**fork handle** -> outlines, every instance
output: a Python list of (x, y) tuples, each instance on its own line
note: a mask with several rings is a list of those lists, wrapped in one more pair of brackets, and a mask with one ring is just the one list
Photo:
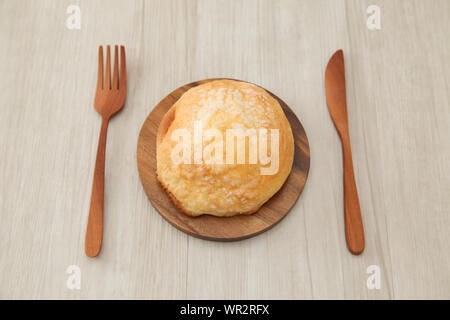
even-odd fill
[(344, 201), (345, 223), (345, 230), (347, 246), (350, 252), (356, 255), (360, 254), (363, 252), (365, 245), (364, 234), (364, 230), (362, 221), (361, 212), (355, 180), (351, 153), (350, 140), (349, 136), (342, 138), (344, 169)]
[(85, 243), (85, 251), (87, 256), (92, 257), (96, 257), (99, 253), (102, 246), (103, 224), (104, 193), (104, 178), (105, 158), (106, 140), (109, 117), (102, 117), (102, 122), (97, 152), (91, 197), (90, 207)]

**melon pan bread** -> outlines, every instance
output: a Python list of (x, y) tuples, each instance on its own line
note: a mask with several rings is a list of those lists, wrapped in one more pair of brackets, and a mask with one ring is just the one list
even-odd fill
[[(281, 188), (291, 171), (294, 155), (294, 142), (291, 127), (278, 101), (262, 88), (249, 83), (233, 80), (215, 80), (194, 87), (185, 92), (164, 116), (159, 126), (157, 136), (157, 179), (175, 203), (186, 215), (195, 216), (206, 214), (217, 216), (231, 216), (239, 214), (253, 214)], [(204, 160), (200, 163), (194, 161), (194, 151), (191, 156), (191, 162), (176, 163), (171, 156), (172, 151), (179, 142), (173, 139), (172, 135), (176, 129), (186, 129), (194, 135), (194, 126), (201, 123), (203, 132), (209, 129), (219, 130), (226, 138), (226, 130), (235, 128), (256, 129), (266, 128), (268, 133), (272, 129), (278, 129), (278, 169), (275, 174), (261, 174), (261, 170), (270, 166), (270, 162), (263, 165), (260, 161), (249, 163), (249, 137), (245, 144), (245, 163), (214, 163), (206, 164)], [(215, 140), (204, 137), (201, 143), (203, 149)], [(273, 155), (271, 148), (271, 137), (269, 133), (267, 154)], [(235, 160), (238, 152), (234, 148)], [(226, 149), (224, 140), (224, 160)], [(233, 146), (237, 148), (238, 142)]]

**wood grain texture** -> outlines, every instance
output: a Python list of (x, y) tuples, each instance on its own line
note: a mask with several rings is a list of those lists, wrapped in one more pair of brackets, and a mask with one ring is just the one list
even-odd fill
[[(101, 298), (346, 298), (363, 299), (450, 298), (450, 142), (450, 50), (448, 38), (450, 2), (446, 0), (300, 0), (186, 1), (52, 0), (32, 1), (0, 0), (0, 166), (0, 298), (56, 298), (60, 299)], [(311, 166), (307, 183), (300, 199), (283, 221), (268, 232), (244, 241), (225, 243), (206, 241), (191, 237), (170, 226), (150, 204), (140, 182), (136, 162), (136, 145), (141, 125), (154, 106), (172, 89), (195, 80), (226, 76), (256, 83), (283, 98), (303, 123), (310, 144)], [(105, 172), (105, 214), (102, 252), (95, 260), (84, 256), (84, 240), (101, 117), (91, 110), (95, 89), (98, 45), (122, 43), (127, 49), (128, 90), (126, 108), (109, 122)], [(329, 57), (340, 47), (345, 51), (348, 117), (356, 182), (364, 221), (366, 248), (361, 256), (353, 256), (347, 251), (344, 236), (342, 154), (340, 143), (327, 109), (323, 77)], [(65, 25), (68, 4), (81, 5), (81, 30), (68, 30)], [(366, 29), (366, 8), (373, 4), (381, 6), (381, 30)], [(81, 267), (81, 290), (68, 290), (66, 268), (73, 264)], [(381, 273), (381, 289), (369, 290), (366, 285), (369, 265), (379, 265)]]
[(365, 245), (363, 224), (357, 189), (355, 180), (350, 141), (347, 110), (344, 56), (342, 50), (338, 50), (333, 55), (327, 65), (325, 73), (325, 82), (326, 98), (329, 111), (342, 143), (343, 160), (344, 190), (344, 211), (345, 233), (347, 245), (350, 252), (357, 255), (362, 253)]
[(203, 239), (221, 241), (229, 241), (242, 240), (259, 234), (271, 228), (281, 220), (295, 204), (305, 185), (310, 165), (309, 145), (305, 131), (295, 114), (281, 99), (269, 92), (280, 104), (291, 126), (295, 143), (293, 167), (283, 187), (254, 214), (229, 217), (225, 218), (208, 215), (197, 217), (190, 217), (183, 213), (173, 202), (170, 197), (158, 181), (156, 175), (156, 142), (158, 129), (164, 116), (185, 92), (194, 87), (217, 79), (207, 79), (198, 81), (179, 87), (169, 94), (156, 105), (143, 124), (139, 135), (137, 147), (137, 163), (141, 181), (148, 197), (152, 204), (165, 219), (175, 227), (193, 236)]

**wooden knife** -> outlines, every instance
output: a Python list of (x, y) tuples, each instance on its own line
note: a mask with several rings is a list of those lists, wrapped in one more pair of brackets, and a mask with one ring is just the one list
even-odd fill
[(365, 245), (364, 232), (357, 190), (354, 175), (349, 135), (347, 111), (344, 59), (342, 50), (338, 50), (331, 58), (328, 63), (325, 74), (325, 82), (326, 96), (329, 112), (342, 142), (343, 156), (344, 184), (344, 202), (345, 224), (345, 230), (347, 246), (350, 252), (357, 255), (362, 253)]

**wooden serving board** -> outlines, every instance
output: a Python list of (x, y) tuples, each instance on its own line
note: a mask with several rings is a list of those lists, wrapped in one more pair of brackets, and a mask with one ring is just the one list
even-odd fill
[(274, 98), (278, 100), (285, 113), (293, 132), (295, 143), (295, 150), (293, 167), (291, 172), (282, 188), (254, 214), (229, 217), (217, 217), (209, 215), (204, 215), (197, 217), (191, 217), (186, 215), (174, 205), (168, 194), (163, 190), (156, 177), (156, 138), (159, 125), (164, 115), (181, 96), (185, 92), (193, 87), (217, 79), (207, 79), (185, 85), (173, 91), (158, 104), (149, 115), (142, 126), (138, 140), (137, 151), (137, 162), (141, 181), (148, 197), (153, 205), (164, 218), (175, 227), (193, 236), (204, 239), (222, 241), (229, 241), (245, 239), (261, 233), (269, 229), (279, 222), (286, 215), (296, 202), (303, 189), (307, 179), (310, 163), (310, 154), (307, 136), (300, 122), (292, 110), (280, 99), (268, 91)]

